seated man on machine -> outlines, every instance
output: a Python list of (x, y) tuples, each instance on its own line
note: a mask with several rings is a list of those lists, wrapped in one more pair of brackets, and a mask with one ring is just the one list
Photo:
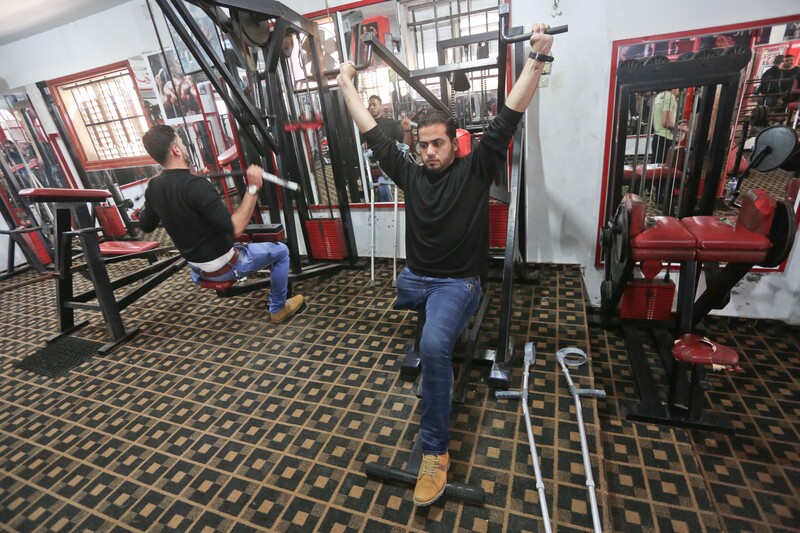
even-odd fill
[(489, 219), (489, 188), (502, 169), (509, 143), (536, 90), (545, 62), (553, 59), (548, 55), (554, 38), (544, 33), (549, 26), (535, 23), (530, 41), (532, 51), (515, 86), (508, 96), (505, 106), (489, 126), (479, 146), (465, 158), (457, 158), (456, 122), (449, 114), (437, 110), (418, 119), (418, 138), (423, 166), (409, 162), (394, 141), (384, 135), (362, 102), (353, 84), (356, 71), (352, 62), (343, 63), (337, 79), (348, 110), (385, 172), (405, 192), (407, 265), (398, 277), (396, 309), (425, 310), (426, 318), (419, 346), (422, 370), (422, 414), (420, 432), (423, 456), (414, 493), (414, 505), (427, 506), (437, 500), (445, 490), (449, 462), (449, 420), (453, 382), (452, 350), (479, 303), (481, 294), (480, 275), (485, 271), (488, 261)]
[(263, 184), (263, 169), (255, 165), (249, 166), (246, 176), (248, 185), (247, 193), (232, 216), (209, 181), (190, 172), (188, 152), (181, 138), (170, 126), (156, 125), (143, 135), (143, 144), (149, 155), (164, 168), (162, 173), (150, 180), (145, 195), (145, 205), (139, 216), (141, 229), (146, 232), (153, 232), (161, 222), (183, 257), (190, 263), (192, 281), (198, 285), (201, 280), (229, 281), (246, 277), (262, 269), (271, 268), (269, 306), (272, 322), (277, 324), (294, 315), (304, 302), (301, 294), (287, 299), (289, 264), (288, 248), (282, 243), (263, 242), (246, 244), (234, 243), (234, 238), (243, 234), (255, 206), (258, 192)]

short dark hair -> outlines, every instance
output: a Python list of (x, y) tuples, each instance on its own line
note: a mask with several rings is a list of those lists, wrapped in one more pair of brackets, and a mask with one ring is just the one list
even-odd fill
[(371, 95), (368, 99), (368, 101), (371, 100), (375, 99), (376, 100), (381, 104), (382, 104), (382, 99), (377, 95)]
[(418, 117), (418, 130), (424, 127), (439, 124), (445, 124), (447, 136), (453, 141), (456, 137), (456, 133), (457, 125), (455, 120), (449, 113), (439, 110), (430, 110), (423, 113)]
[(792, 54), (784, 54), (784, 59), (785, 59), (789, 58), (794, 59), (794, 55)]
[(776, 55), (773, 61), (773, 64), (780, 63), (778, 62), (783, 62), (785, 56), (781, 54), (777, 54), (779, 55)]
[(144, 147), (147, 152), (155, 161), (161, 165), (166, 163), (168, 153), (172, 145), (176, 140), (177, 136), (175, 131), (169, 125), (157, 125), (152, 127), (143, 135), (142, 139)]

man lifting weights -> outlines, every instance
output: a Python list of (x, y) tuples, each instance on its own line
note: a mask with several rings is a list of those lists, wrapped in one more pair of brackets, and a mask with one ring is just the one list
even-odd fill
[(248, 167), (246, 175), (248, 187), (240, 205), (231, 216), (218, 193), (207, 179), (192, 174), (189, 169), (189, 155), (181, 137), (169, 125), (155, 125), (145, 133), (142, 140), (147, 153), (164, 168), (162, 173), (150, 180), (145, 195), (146, 203), (139, 215), (142, 231), (153, 232), (161, 221), (181, 255), (190, 263), (192, 280), (228, 281), (245, 277), (265, 268), (271, 268), (270, 283), (269, 308), (273, 324), (283, 322), (299, 310), (303, 302), (302, 294), (287, 299), (289, 264), (288, 248), (282, 243), (267, 242), (242, 244), (234, 243), (234, 238), (244, 232), (256, 203), (257, 194), (263, 184), (263, 169), (255, 165)]
[(456, 124), (450, 114), (434, 111), (419, 118), (417, 135), (423, 166), (409, 162), (394, 141), (384, 135), (361, 100), (353, 84), (356, 71), (352, 62), (343, 63), (337, 79), (348, 109), (384, 172), (405, 192), (407, 265), (398, 277), (396, 309), (425, 310), (426, 317), (419, 348), (422, 367), (422, 415), (420, 433), (423, 457), (414, 493), (414, 503), (419, 506), (431, 505), (444, 492), (449, 464), (449, 420), (453, 381), (452, 350), (479, 303), (481, 294), (480, 275), (485, 271), (488, 259), (489, 223), (488, 210), (490, 185), (500, 175), (510, 141), (537, 88), (545, 63), (554, 59), (548, 55), (554, 38), (544, 33), (550, 26), (535, 23), (530, 41), (532, 51), (503, 108), (487, 129), (479, 146), (467, 157), (457, 157)]

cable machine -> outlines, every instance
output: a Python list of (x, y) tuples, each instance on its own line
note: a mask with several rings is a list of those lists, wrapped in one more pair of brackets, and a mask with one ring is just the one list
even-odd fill
[[(253, 2), (245, 0), (194, 2), (214, 23), (218, 39), (226, 45), (224, 54), (219, 53), (182, 0), (156, 0), (165, 17), (236, 119), (245, 158), (248, 162), (257, 162), (269, 172), (300, 185), (298, 193), (268, 183), (261, 199), (266, 200), (271, 221), (285, 223), (290, 257), (292, 280), (359, 265), (348, 198), (348, 187), (353, 188), (347, 176), (352, 175), (357, 165), (344, 147), (355, 146), (350, 122), (343, 113), (345, 104), (334, 99), (322, 76), (320, 43), (317, 25), (279, 2), (268, 0)], [(316, 177), (306, 162), (310, 140), (304, 136), (308, 115), (298, 101), (297, 88), (287, 52), (301, 36), (310, 59), (310, 76), (304, 80), (305, 104), (312, 107), (311, 115), (322, 117), (318, 125), (325, 130), (336, 205), (328, 190), (328, 219), (313, 218), (310, 206), (315, 204)], [(308, 259), (303, 261), (300, 255), (299, 234), (303, 238)], [(246, 72), (246, 81), (238, 76), (239, 68)], [(295, 221), (295, 214), (300, 219), (299, 228)], [(329, 184), (327, 176), (322, 183)]]

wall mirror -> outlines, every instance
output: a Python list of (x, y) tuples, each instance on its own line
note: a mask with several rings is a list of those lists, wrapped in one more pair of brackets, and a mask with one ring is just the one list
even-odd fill
[[(762, 187), (777, 199), (786, 198), (788, 185), (799, 174), (800, 162), (793, 159), (767, 172), (748, 168), (757, 136), (767, 128), (777, 125), (787, 126), (796, 132), (800, 81), (800, 20), (776, 19), (735, 26), (613, 42), (609, 106), (611, 110), (607, 131), (600, 228), (610, 219), (624, 194), (633, 193), (645, 199), (648, 215), (682, 217), (698, 215), (736, 216), (737, 212), (736, 198), (749, 190)], [(601, 241), (598, 237), (596, 263), (601, 264)]]

